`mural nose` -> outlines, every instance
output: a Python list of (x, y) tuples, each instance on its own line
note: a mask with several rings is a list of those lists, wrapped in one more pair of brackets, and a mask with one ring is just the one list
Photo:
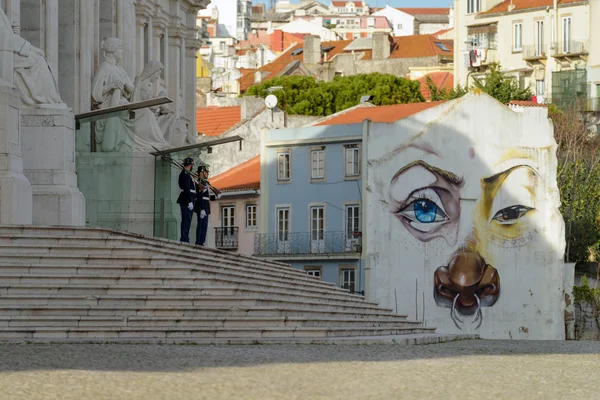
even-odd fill
[(477, 312), (479, 308), (493, 305), (499, 297), (500, 291), (500, 281), (498, 271), (486, 263), (484, 258), (477, 252), (459, 251), (454, 256), (447, 266), (439, 267), (434, 274), (434, 297), (438, 305), (453, 308), (462, 315), (471, 315)]

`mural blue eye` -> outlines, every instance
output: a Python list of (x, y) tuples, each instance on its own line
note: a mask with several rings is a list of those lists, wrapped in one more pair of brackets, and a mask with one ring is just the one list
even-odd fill
[(417, 199), (410, 204), (400, 212), (412, 221), (425, 224), (429, 224), (443, 221), (448, 219), (447, 215), (441, 209), (436, 202), (426, 199)]
[(497, 221), (502, 224), (506, 224), (506, 225), (515, 223), (518, 219), (522, 217), (534, 208), (532, 208), (521, 205), (516, 205), (514, 206), (508, 207), (500, 210), (494, 215), (493, 220)]

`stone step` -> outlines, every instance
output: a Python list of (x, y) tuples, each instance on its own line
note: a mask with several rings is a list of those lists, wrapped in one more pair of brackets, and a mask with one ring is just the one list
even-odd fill
[(286, 305), (293, 305), (310, 309), (328, 306), (351, 312), (358, 310), (374, 311), (380, 308), (361, 304), (349, 304), (344, 301), (317, 301), (310, 299), (267, 299), (258, 295), (241, 297), (235, 296), (200, 296), (189, 295), (179, 296), (155, 295), (154, 296), (132, 295), (65, 295), (27, 294), (25, 295), (6, 295), (0, 296), (0, 305), (36, 304), (59, 305), (66, 305), (74, 303), (95, 306), (101, 306), (118, 308), (126, 305), (137, 306), (152, 306), (163, 305), (195, 307), (214, 306), (231, 306)]
[(274, 317), (157, 317), (139, 317), (135, 316), (121, 317), (59, 316), (0, 316), (0, 327), (82, 327), (101, 326), (154, 327), (166, 328), (171, 327), (276, 327), (355, 327), (419, 327), (421, 322), (407, 321), (399, 321), (383, 317), (363, 319), (341, 318)]
[(0, 247), (0, 262), (4, 264), (27, 265), (36, 265), (59, 264), (72, 266), (77, 265), (82, 266), (95, 265), (144, 266), (164, 267), (176, 265), (180, 266), (184, 265), (194, 269), (217, 273), (229, 273), (239, 276), (247, 277), (249, 273), (255, 278), (266, 279), (278, 282), (290, 282), (293, 278), (294, 284), (321, 289), (324, 288), (341, 293), (345, 293), (358, 299), (363, 299), (364, 297), (349, 293), (347, 290), (338, 287), (331, 283), (303, 274), (299, 278), (290, 275), (283, 271), (278, 271), (277, 273), (267, 272), (215, 263), (215, 262), (198, 258), (194, 259), (173, 258), (161, 256), (127, 255), (125, 251), (124, 255), (79, 255), (37, 254), (31, 248), (21, 249), (4, 248)]
[(355, 336), (372, 336), (410, 334), (434, 332), (435, 328), (415, 327), (361, 327), (357, 328), (347, 327), (264, 327), (246, 328), (232, 327), (190, 328), (186, 327), (178, 328), (170, 327), (163, 329), (158, 328), (107, 326), (97, 327), (30, 327), (0, 328), (0, 339), (68, 339), (111, 338), (134, 338), (138, 339), (151, 338), (298, 338), (346, 337)]
[[(20, 242), (29, 242), (35, 245), (42, 245), (44, 239), (48, 239), (50, 244), (54, 245), (57, 241), (61, 243), (71, 243), (81, 246), (85, 246), (98, 242), (105, 246), (111, 243), (125, 243), (132, 245), (145, 247), (149, 246), (154, 250), (160, 250), (167, 253), (188, 256), (192, 254), (199, 254), (203, 257), (208, 253), (209, 258), (217, 260), (224, 260), (237, 265), (246, 266), (250, 263), (255, 268), (263, 268), (273, 270), (285, 270), (291, 273), (306, 276), (305, 272), (293, 268), (288, 264), (278, 262), (204, 247), (200, 247), (164, 239), (151, 238), (113, 231), (105, 231), (100, 228), (86, 228), (82, 230), (76, 227), (73, 231), (66, 229), (67, 234), (63, 234), (60, 227), (42, 228), (34, 227), (28, 230), (21, 227), (17, 228), (12, 228), (12, 232), (6, 232), (7, 227), (0, 227), (0, 243), (16, 244)], [(46, 232), (43, 234), (22, 233), (24, 232)]]
[(181, 295), (219, 295), (243, 297), (247, 296), (275, 300), (301, 300), (305, 299), (319, 302), (342, 301), (349, 305), (377, 305), (369, 302), (349, 300), (342, 297), (325, 293), (320, 295), (277, 288), (256, 288), (251, 285), (237, 286), (212, 286), (201, 280), (196, 280), (192, 277), (186, 280), (179, 278), (174, 280), (169, 277), (109, 277), (98, 275), (74, 276), (64, 275), (60, 276), (47, 274), (16, 276), (0, 274), (0, 296), (6, 295), (33, 294), (56, 295), (141, 295), (145, 296), (162, 295), (176, 296)]
[(32, 303), (30, 304), (14, 304), (0, 305), (0, 314), (4, 316), (93, 316), (124, 317), (133, 316), (156, 317), (216, 317), (220, 318), (231, 317), (298, 317), (331, 319), (340, 318), (366, 319), (373, 318), (386, 318), (400, 322), (406, 321), (406, 316), (398, 315), (388, 312), (379, 310), (375, 311), (358, 309), (350, 311), (328, 306), (312, 309), (296, 305), (260, 306), (217, 306), (205, 305), (201, 307), (194, 307), (167, 305), (146, 306), (124, 305), (118, 308), (111, 306), (92, 306), (85, 304), (48, 304)]
[[(363, 296), (358, 296), (351, 294), (347, 291), (333, 289), (329, 286), (321, 287), (317, 284), (310, 283), (306, 285), (302, 282), (297, 282), (293, 279), (285, 279), (261, 277), (235, 271), (225, 270), (219, 273), (219, 269), (202, 266), (189, 267), (173, 265), (156, 266), (134, 265), (121, 266), (117, 265), (62, 265), (54, 263), (50, 264), (31, 264), (24, 261), (0, 262), (0, 273), (4, 276), (12, 274), (29, 275), (52, 274), (57, 276), (68, 275), (74, 278), (91, 274), (100, 274), (108, 280), (116, 276), (125, 277), (150, 276), (157, 275), (165, 277), (172, 277), (171, 282), (176, 282), (180, 279), (186, 281), (192, 277), (198, 281), (213, 282), (213, 283), (222, 282), (229, 286), (238, 284), (255, 285), (262, 287), (274, 287), (316, 294), (322, 294), (326, 293), (353, 301), (365, 301)], [(14, 277), (10, 282), (19, 283), (14, 281)], [(11, 278), (6, 277), (6, 282)], [(4, 281), (0, 277), (0, 282)]]

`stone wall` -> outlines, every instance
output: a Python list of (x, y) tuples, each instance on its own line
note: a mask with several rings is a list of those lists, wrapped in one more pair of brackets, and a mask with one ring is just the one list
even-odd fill
[(545, 108), (530, 108), (518, 114), (481, 92), (472, 92), (458, 100), (448, 102), (392, 124), (370, 124), (363, 141), (365, 154), (362, 165), (367, 174), (364, 187), (363, 248), (367, 258), (368, 298), (411, 318), (425, 321), (444, 333), (478, 333), (484, 338), (507, 339), (565, 339), (565, 283), (563, 259), (565, 244), (563, 219), (559, 211), (560, 198), (556, 178), (557, 158), (553, 129)]
[(373, 73), (378, 72), (384, 74), (391, 74), (400, 77), (405, 77), (410, 71), (410, 67), (436, 67), (441, 65), (438, 57), (403, 58), (379, 60), (355, 60), (353, 54), (346, 54), (335, 56), (335, 62), (330, 64), (325, 64), (319, 71), (319, 79), (326, 81), (332, 80), (336, 73), (341, 73), (345, 76), (350, 76), (365, 73)]

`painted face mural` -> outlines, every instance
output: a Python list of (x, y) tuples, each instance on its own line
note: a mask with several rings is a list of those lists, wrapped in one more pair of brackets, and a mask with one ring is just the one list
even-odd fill
[(555, 142), (547, 118), (533, 109), (531, 116), (517, 113), (488, 97), (470, 94), (458, 102), (436, 107), (396, 124), (372, 124), (368, 139), (367, 216), (368, 225), (366, 250), (370, 267), (370, 286), (375, 300), (412, 318), (427, 321), (441, 332), (476, 332), (485, 337), (508, 338), (558, 337), (565, 329), (561, 326), (562, 254), (564, 247), (564, 226), (558, 209), (559, 201), (556, 179)]

